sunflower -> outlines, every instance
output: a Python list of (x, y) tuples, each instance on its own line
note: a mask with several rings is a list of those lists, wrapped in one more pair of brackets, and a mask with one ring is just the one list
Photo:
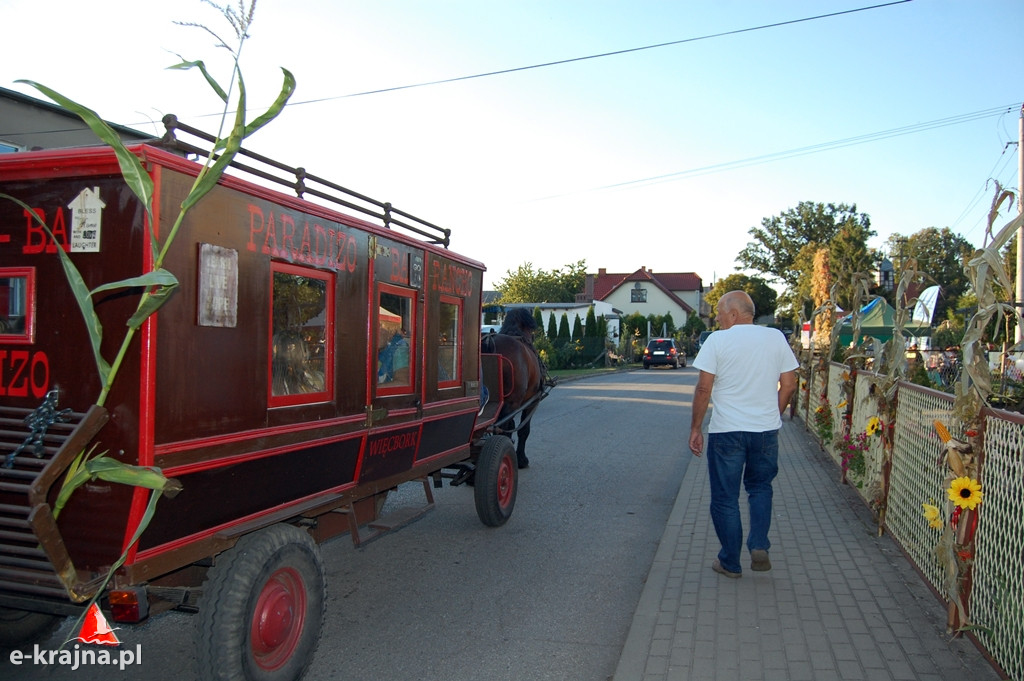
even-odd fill
[(979, 482), (969, 477), (964, 476), (952, 480), (948, 493), (949, 499), (962, 509), (974, 510), (977, 505), (982, 501), (982, 496), (981, 486)]
[(881, 429), (881, 422), (878, 416), (872, 416), (868, 421), (866, 428), (866, 432), (868, 436), (872, 436), (878, 433)]
[(929, 524), (929, 526), (935, 529), (942, 529), (944, 524), (940, 514), (940, 510), (935, 506), (931, 504), (923, 503), (924, 515)]

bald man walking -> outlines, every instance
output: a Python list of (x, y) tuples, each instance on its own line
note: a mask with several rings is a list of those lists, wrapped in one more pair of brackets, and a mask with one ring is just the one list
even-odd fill
[(721, 329), (710, 335), (701, 347), (692, 365), (700, 370), (693, 405), (689, 446), (694, 455), (701, 456), (704, 448), (703, 421), (713, 394), (714, 404), (708, 430), (708, 464), (711, 493), (710, 515), (722, 548), (711, 568), (725, 577), (738, 578), (743, 575), (740, 560), (743, 532), (739, 506), (740, 482), (744, 484), (748, 497), (750, 525), (746, 543), (751, 556), (751, 570), (770, 571), (768, 530), (771, 522), (773, 489), (772, 482), (778, 473), (778, 431), (781, 426), (781, 416), (796, 390), (796, 368), (800, 365), (780, 330), (754, 325), (755, 307), (750, 295), (738, 290), (723, 294), (716, 308), (716, 319)]

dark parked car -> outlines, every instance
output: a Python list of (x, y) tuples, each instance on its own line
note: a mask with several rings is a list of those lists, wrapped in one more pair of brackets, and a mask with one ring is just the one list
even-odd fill
[(680, 349), (675, 340), (670, 338), (656, 338), (650, 340), (644, 351), (643, 360), (643, 368), (647, 369), (652, 365), (658, 365), (662, 364), (671, 365), (673, 368), (686, 367), (686, 356)]

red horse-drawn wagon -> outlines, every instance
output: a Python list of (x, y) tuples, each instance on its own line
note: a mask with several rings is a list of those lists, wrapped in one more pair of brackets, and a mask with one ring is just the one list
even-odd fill
[[(18, 201), (0, 199), (0, 643), (16, 647), (48, 634), (61, 617), (78, 613), (96, 593), (109, 618), (134, 622), (163, 607), (196, 610), (199, 669), (229, 678), (298, 678), (320, 636), (324, 574), (317, 543), (346, 532), (359, 544), (403, 519), (380, 517), (386, 494), (403, 482), (422, 481), (428, 509), (433, 503), (431, 485), (473, 481), (476, 509), (486, 525), (503, 525), (515, 506), (518, 468), (508, 423), (518, 412), (530, 412), (546, 391), (495, 351), (480, 353), (482, 264), (448, 251), (449, 231), (296, 169), (250, 154), (175, 226), (174, 220), (201, 167), (192, 158), (210, 153), (175, 138), (184, 134), (212, 139), (171, 119), (163, 143), (130, 147), (154, 182), (152, 216), (126, 184), (111, 148), (93, 147), (9, 154), (0, 157), (0, 193)], [(58, 503), (62, 482), (82, 452), (98, 452), (130, 466), (153, 467), (176, 483), (147, 518), (149, 490), (96, 476)], [(153, 266), (159, 241), (173, 228), (179, 232), (160, 262), (179, 282), (157, 314), (146, 319), (121, 356), (118, 335), (136, 311), (144, 287), (105, 289), (106, 282), (130, 280)], [(116, 359), (119, 375), (98, 407), (101, 380), (89, 346), (98, 335), (71, 295), (76, 284), (87, 291), (103, 334), (98, 355)], [(64, 260), (73, 264), (81, 280), (68, 276)]]

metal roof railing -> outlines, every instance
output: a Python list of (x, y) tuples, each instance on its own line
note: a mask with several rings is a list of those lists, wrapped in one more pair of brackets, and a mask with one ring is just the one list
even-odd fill
[[(450, 229), (440, 227), (394, 207), (388, 202), (381, 202), (310, 173), (301, 167), (291, 167), (241, 147), (230, 166), (234, 168), (272, 183), (290, 188), (300, 199), (310, 195), (341, 206), (377, 220), (387, 229), (399, 227), (431, 243), (448, 248), (450, 241)], [(180, 122), (174, 114), (167, 114), (162, 119), (166, 132), (159, 142), (159, 146), (207, 158), (217, 158), (217, 154), (210, 150), (179, 139), (177, 133), (184, 133), (213, 145), (218, 140), (215, 136)], [(264, 170), (239, 160), (240, 156), (286, 175), (276, 174), (269, 170)]]

